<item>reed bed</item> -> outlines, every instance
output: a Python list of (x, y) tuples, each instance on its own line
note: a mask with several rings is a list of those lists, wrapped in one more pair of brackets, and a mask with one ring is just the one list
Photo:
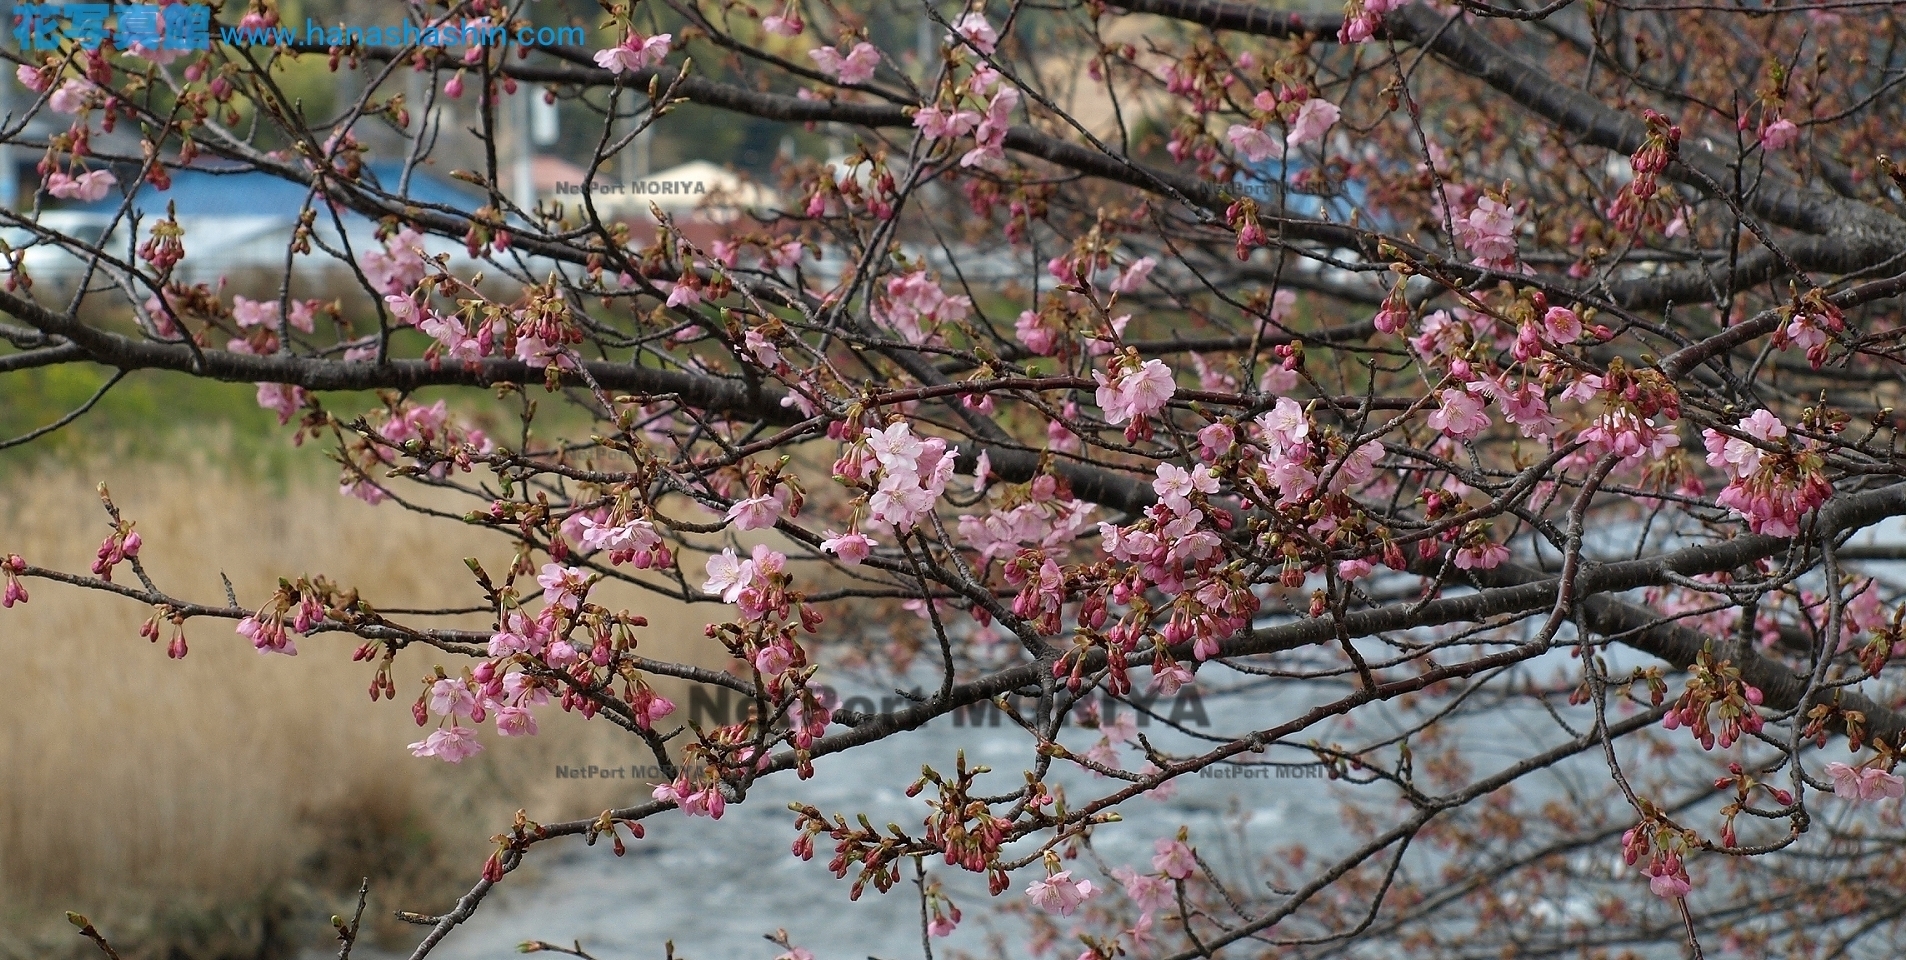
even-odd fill
[[(258, 655), (226, 622), (197, 620), (187, 626), (190, 654), (176, 662), (137, 635), (151, 610), (131, 601), (35, 580), (30, 603), (0, 613), (7, 693), (0, 706), (0, 957), (74, 957), (93, 950), (64, 923), (66, 909), (89, 915), (129, 959), (208, 960), (286, 956), (330, 942), (329, 915), (348, 914), (361, 878), (372, 879), (367, 923), (386, 945), (417, 933), (389, 919), (396, 908), (438, 913), (476, 876), (495, 834), (519, 806), (541, 821), (592, 814), (647, 792), (640, 782), (559, 780), (556, 764), (640, 764), (639, 744), (611, 726), (549, 711), (537, 738), (502, 740), (485, 732), (486, 751), (459, 766), (412, 758), (404, 745), (421, 737), (408, 706), (436, 660), (428, 650), (408, 651), (397, 659), (398, 703), (368, 701), (371, 665), (351, 662), (349, 639), (300, 637), (297, 658)], [(321, 483), (266, 486), (207, 457), (200, 463), (44, 463), (0, 477), (0, 548), (42, 565), (84, 572), (107, 525), (94, 488), (102, 480), (145, 538), (142, 558), (158, 584), (175, 596), (214, 603), (224, 596), (219, 574), (228, 575), (242, 604), (257, 605), (283, 576), (325, 574), (381, 608), (468, 606), (482, 601), (460, 558), (479, 557), (493, 571), (508, 564), (509, 543), (493, 534), (345, 498)], [(719, 663), (702, 634), (704, 611), (630, 591), (614, 599), (649, 616), (650, 655)]]

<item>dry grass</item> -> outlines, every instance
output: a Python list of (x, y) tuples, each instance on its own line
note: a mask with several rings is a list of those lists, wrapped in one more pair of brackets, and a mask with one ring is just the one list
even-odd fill
[[(63, 923), (62, 910), (86, 912), (130, 956), (271, 956), (326, 942), (325, 917), (344, 908), (361, 875), (373, 875), (372, 916), (403, 908), (436, 913), (476, 875), (489, 843), (518, 805), (543, 821), (594, 813), (645, 792), (639, 784), (556, 780), (556, 763), (641, 763), (638, 744), (610, 726), (548, 711), (540, 738), (505, 741), (485, 732), (486, 752), (457, 767), (409, 757), (404, 744), (421, 738), (405, 701), (369, 703), (370, 666), (349, 662), (350, 640), (327, 636), (300, 640), (297, 658), (260, 656), (223, 621), (189, 624), (190, 656), (176, 663), (137, 635), (150, 610), (128, 601), (35, 581), (30, 604), (0, 613), (0, 649), (8, 682), (0, 717), (0, 956), (39, 957), (75, 953), (82, 944)], [(176, 596), (217, 603), (221, 569), (231, 577), (242, 603), (258, 604), (280, 577), (323, 573), (381, 607), (468, 605), (482, 601), (459, 558), (476, 555), (493, 571), (507, 565), (508, 547), (493, 535), (339, 497), (332, 486), (297, 486), (277, 494), (208, 466), (53, 466), (0, 480), (0, 552), (18, 552), (37, 564), (84, 572), (106, 524), (92, 487), (103, 479), (144, 536), (143, 559), (160, 586)], [(701, 636), (703, 611), (628, 593), (616, 598), (650, 617), (649, 655), (715, 661)], [(402, 697), (414, 697), (421, 677), (442, 657), (418, 650), (400, 656), (395, 674)]]

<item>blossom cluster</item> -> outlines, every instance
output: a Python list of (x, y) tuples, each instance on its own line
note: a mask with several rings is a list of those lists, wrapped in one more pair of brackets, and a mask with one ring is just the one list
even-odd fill
[(1789, 537), (1799, 532), (1802, 516), (1825, 501), (1833, 492), (1823, 473), (1824, 462), (1810, 443), (1790, 441), (1788, 427), (1772, 412), (1762, 409), (1740, 420), (1729, 434), (1712, 428), (1703, 431), (1708, 464), (1722, 471), (1729, 481), (1716, 501), (1747, 521), (1752, 532)]

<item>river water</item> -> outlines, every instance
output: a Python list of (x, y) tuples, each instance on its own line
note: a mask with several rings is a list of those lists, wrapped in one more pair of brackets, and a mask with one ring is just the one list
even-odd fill
[[(501, 960), (527, 939), (581, 945), (599, 960), (664, 957), (664, 942), (674, 941), (675, 956), (699, 960), (770, 960), (782, 951), (762, 937), (780, 928), (822, 960), (871, 957), (889, 960), (922, 957), (920, 903), (906, 865), (901, 883), (885, 896), (869, 888), (858, 902), (849, 902), (851, 879), (836, 880), (826, 868), (832, 844), (822, 836), (812, 862), (792, 857), (792, 800), (812, 804), (826, 813), (866, 814), (877, 827), (891, 821), (918, 835), (926, 802), (903, 794), (924, 761), (949, 774), (958, 752), (995, 770), (980, 781), (986, 793), (1009, 793), (1032, 761), (1031, 737), (1008, 724), (976, 727), (941, 718), (920, 729), (815, 762), (817, 777), (806, 781), (781, 773), (756, 785), (745, 803), (730, 805), (720, 822), (670, 813), (647, 821), (648, 835), (617, 859), (605, 843), (589, 848), (576, 839), (553, 842), (533, 849), (534, 877), (513, 876), (432, 954), (442, 960)], [(1250, 859), (1295, 841), (1322, 855), (1349, 846), (1335, 797), (1348, 787), (1301, 769), (1286, 777), (1258, 767), (1254, 777), (1182, 777), (1170, 799), (1138, 798), (1119, 808), (1125, 821), (1096, 828), (1092, 846), (1108, 865), (1150, 870), (1153, 841), (1185, 827), (1221, 875), (1248, 876)], [(1343, 692), (1297, 681), (1153, 704), (1160, 716), (1175, 716), (1194, 733), (1239, 734), (1295, 716), (1306, 706)], [(966, 915), (954, 936), (933, 942), (937, 955), (984, 948), (989, 931), (1015, 943), (1024, 934), (1020, 922), (989, 909), (984, 878), (932, 859), (927, 866)], [(1526, 723), (1496, 715), (1491, 734), (1476, 743), (1479, 775), (1562, 737), (1552, 722), (1536, 710)], [(1047, 783), (1063, 786), (1074, 805), (1117, 789), (1118, 782), (1060, 761)], [(1149, 720), (1140, 730), (1161, 750), (1186, 753), (1202, 749), (1193, 736)], [(1080, 752), (1099, 742), (1099, 732), (1068, 724), (1060, 741)], [(1014, 873), (1014, 885), (1001, 898), (1024, 899), (1024, 887), (1044, 874), (1037, 864)], [(1359, 736), (1378, 736), (1383, 715), (1368, 707), (1360, 715)], [(1263, 759), (1299, 764), (1312, 759), (1303, 751), (1266, 754)], [(1075, 875), (1111, 884), (1091, 866), (1074, 860)], [(1120, 754), (1128, 770), (1142, 762), (1135, 747)]]

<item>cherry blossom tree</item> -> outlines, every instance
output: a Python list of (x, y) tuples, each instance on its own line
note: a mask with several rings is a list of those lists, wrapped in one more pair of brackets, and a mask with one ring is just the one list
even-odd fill
[[(611, 834), (617, 851), (683, 816), (719, 818), (764, 778), (809, 778), (814, 762), (1012, 695), (1024, 774), (922, 755), (915, 821), (876, 831), (849, 811), (796, 804), (786, 839), (876, 895), (919, 895), (926, 946), (986, 906), (953, 902), (927, 873), (977, 873), (1031, 936), (1007, 952), (1073, 956), (1893, 956), (1906, 940), (1900, 812), (1903, 472), (1899, 443), (1906, 182), (1906, 18), (1893, 2), (1350, 2), (1322, 13), (1241, 0), (863, 4), (647, 0), (589, 17), (595, 47), (419, 48), (52, 49), (10, 55), (33, 98), (0, 135), (41, 158), (35, 193), (3, 216), (9, 229), (0, 375), (77, 363), (134, 372), (252, 383), (291, 439), (334, 449), (342, 495), (494, 531), (507, 564), (451, 569), (493, 615), (487, 631), (376, 611), (348, 586), (292, 572), (269, 598), (182, 596), (145, 575), (137, 520), (107, 501), (109, 532), (90, 571), (53, 570), (0, 548), (7, 607), (47, 589), (80, 588), (152, 608), (146, 636), (183, 658), (191, 641), (364, 661), (372, 699), (414, 700), (419, 762), (456, 762), (570, 710), (622, 728), (672, 776), (592, 820), (506, 824), (464, 898), (430, 911), (422, 958), (545, 846)], [(647, 127), (688, 106), (837, 132), (844, 160), (783, 158), (779, 204), (700, 240), (668, 216), (646, 237), (595, 202), (521, 207), (497, 151), (505, 107), (530, 95), (558, 98), (598, 118), (592, 181)], [(1217, 863), (1224, 836), (1159, 836), (1151, 862), (1107, 863), (1093, 845), (1125, 808), (1206, 771), (1300, 764), (1327, 768), (1350, 843), (1325, 857), (1296, 842)], [(306, 197), (275, 301), (233, 297), (186, 274), (197, 238), (172, 218), (130, 222), (132, 190), (163, 191), (179, 170), (213, 162), (295, 183)], [(488, 149), (471, 209), (420, 201), (368, 174), (364, 129), (465, 96)], [(1259, 678), (1323, 694), (1169, 751), (1085, 705)], [(705, 605), (713, 669), (649, 657), (640, 614), (599, 601), (606, 584)], [(829, 701), (825, 671), (846, 661), (933, 681), (898, 707), (870, 713)], [(286, 99), (274, 67), (306, 60), (357, 79), (361, 95), (322, 118)], [(667, 679), (723, 686), (756, 706), (742, 722), (704, 729), (659, 692)], [(124, 248), (58, 230), (48, 198), (118, 201)], [(1544, 726), (1548, 746), (1507, 755), (1466, 751), (1451, 730), (1470, 722)], [(527, 24), (536, 4), (413, 4), (421, 23)], [(85, 268), (75, 294), (35, 280), (30, 254), (59, 249)], [(521, 423), (486, 433), (456, 396), (512, 401)], [(1060, 724), (1080, 709), (1104, 736), (1089, 754), (1059, 744)], [(1102, 774), (1089, 796), (1051, 786), (1062, 768)], [(218, 16), (269, 27), (279, 14), (257, 0)], [(919, 625), (910, 644), (865, 611), (889, 608)], [(346, 214), (378, 224), (372, 246), (347, 243)], [(419, 487), (468, 501), (463, 515), (420, 503)], [(308, 277), (341, 266), (353, 289), (321, 291)], [(101, 149), (113, 129), (135, 133), (139, 150)], [(932, 43), (894, 42), (924, 17)], [(432, 158), (416, 136), (405, 169)]]

